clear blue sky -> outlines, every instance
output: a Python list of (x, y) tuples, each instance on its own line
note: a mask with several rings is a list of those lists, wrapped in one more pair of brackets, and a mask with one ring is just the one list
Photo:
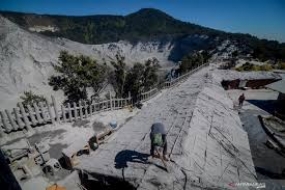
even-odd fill
[(274, 39), (285, 43), (285, 0), (0, 0), (0, 10), (10, 10), (14, 11), (27, 12), (51, 14), (72, 15), (82, 15), (107, 14), (126, 15), (142, 8), (157, 8), (169, 14), (175, 18), (208, 27), (231, 32), (235, 32), (248, 33), (256, 36), (260, 38)]

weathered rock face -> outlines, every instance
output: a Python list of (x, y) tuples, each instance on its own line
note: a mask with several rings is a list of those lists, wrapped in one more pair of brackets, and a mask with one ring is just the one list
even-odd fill
[(130, 65), (135, 62), (143, 62), (150, 58), (156, 57), (162, 66), (167, 66), (172, 65), (172, 62), (167, 60), (169, 53), (172, 48), (171, 44), (167, 43), (163, 44), (159, 42), (140, 42), (136, 44), (132, 44), (123, 41), (116, 43), (111, 43), (99, 45), (88, 45), (82, 44), (65, 39), (50, 38), (23, 30), (15, 24), (0, 16), (0, 61), (1, 59), (0, 66), (0, 104), (2, 108), (13, 108), (20, 99), (20, 96), (24, 91), (31, 90), (37, 94), (46, 96), (48, 99), (52, 93), (61, 101), (63, 98), (63, 94), (59, 92), (54, 92), (48, 84), (48, 79), (54, 72), (53, 66), (57, 64), (57, 59), (61, 50), (66, 50), (73, 54), (82, 54), (90, 56), (98, 60), (99, 63), (104, 61), (108, 62), (113, 59), (118, 52), (126, 57), (126, 62)]
[[(37, 94), (42, 95), (49, 99), (52, 93), (60, 101), (64, 99), (63, 92), (54, 92), (48, 84), (48, 78), (55, 72), (53, 66), (57, 64), (59, 54), (61, 50), (66, 50), (73, 54), (82, 54), (90, 56), (98, 60), (99, 63), (108, 62), (113, 59), (116, 54), (119, 53), (125, 56), (127, 65), (131, 65), (136, 62), (143, 62), (148, 59), (157, 58), (161, 66), (165, 68), (172, 67), (174, 62), (181, 59), (182, 56), (194, 50), (199, 50), (204, 48), (210, 44), (215, 44), (219, 42), (202, 35), (195, 35), (174, 41), (168, 38), (150, 41), (138, 42), (134, 44), (124, 41), (120, 41), (115, 43), (111, 43), (95, 45), (88, 45), (61, 38), (51, 38), (27, 31), (19, 27), (19, 26), (0, 16), (0, 61), (0, 104), (2, 109), (15, 107), (16, 103), (20, 101), (20, 96), (25, 91), (31, 90)], [(221, 51), (226, 50), (224, 46)]]

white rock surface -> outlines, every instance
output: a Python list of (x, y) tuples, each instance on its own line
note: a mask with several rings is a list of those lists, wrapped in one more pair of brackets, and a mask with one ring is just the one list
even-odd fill
[[(205, 68), (192, 76), (185, 82), (171, 89), (164, 91), (162, 95), (142, 109), (140, 113), (135, 116), (118, 131), (113, 135), (108, 143), (99, 147), (99, 149), (87, 156), (80, 157), (80, 163), (76, 168), (84, 171), (93, 177), (104, 177), (108, 182), (108, 177), (112, 177), (125, 180), (139, 189), (201, 189), (199, 188), (231, 189), (229, 183), (244, 182), (256, 182), (256, 176), (250, 150), (247, 134), (243, 129), (237, 112), (233, 110), (233, 103), (221, 86), (219, 74), (212, 71), (209, 72), (209, 68)], [(147, 160), (150, 147), (149, 133), (151, 124), (157, 121), (163, 122), (168, 132), (168, 151), (171, 155), (172, 161), (167, 162), (168, 172), (163, 169), (163, 165), (160, 160), (156, 159), (152, 160)]]
[(117, 52), (119, 52), (126, 57), (126, 63), (130, 65), (136, 62), (143, 62), (148, 59), (154, 57), (158, 59), (161, 66), (168, 67), (173, 64), (167, 59), (172, 47), (170, 43), (161, 44), (160, 42), (148, 42), (144, 43), (140, 42), (136, 44), (130, 44), (129, 42), (121, 41), (117, 43), (112, 43), (97, 45), (89, 45), (83, 44), (66, 39), (58, 38), (50, 38), (23, 30), (15, 24), (4, 18), (0, 14), (0, 103), (1, 109), (10, 109), (15, 107), (16, 103), (20, 101), (20, 96), (25, 91), (31, 90), (37, 94), (42, 95), (49, 99), (52, 94), (60, 101), (64, 100), (63, 93), (59, 91), (55, 92), (48, 84), (48, 78), (55, 73), (53, 66), (57, 64), (59, 53), (62, 50), (66, 50), (73, 54), (82, 54), (90, 56), (98, 60), (99, 64), (104, 59), (107, 63), (114, 58)]

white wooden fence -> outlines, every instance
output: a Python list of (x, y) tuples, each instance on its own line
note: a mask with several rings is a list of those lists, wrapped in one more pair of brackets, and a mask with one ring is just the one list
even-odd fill
[[(99, 102), (95, 102), (89, 105), (87, 102), (69, 103), (67, 105), (63, 105), (59, 106), (52, 95), (52, 104), (45, 104), (41, 103), (38, 105), (34, 103), (33, 105), (28, 105), (26, 109), (24, 107), (21, 102), (18, 107), (13, 109), (13, 111), (6, 110), (4, 111), (0, 111), (1, 120), (0, 121), (0, 137), (4, 134), (9, 133), (20, 130), (26, 129), (29, 131), (34, 129), (31, 128), (40, 125), (44, 125), (48, 123), (55, 124), (55, 122), (69, 122), (90, 117), (95, 114), (99, 112), (104, 111), (115, 109), (120, 109), (133, 104), (132, 98), (130, 94), (128, 98), (117, 98), (113, 99), (110, 95), (110, 99), (105, 101)], [(168, 82), (164, 82), (163, 88), (169, 88), (173, 86), (179, 82), (186, 80), (190, 75), (209, 64), (204, 64), (181, 76), (174, 80)], [(152, 98), (159, 92), (159, 88), (154, 88), (149, 91), (140, 93), (137, 99), (142, 102), (144, 102)]]
[[(33, 105), (28, 105), (26, 109), (24, 107), (22, 103), (19, 103), (19, 107), (13, 109), (13, 111), (6, 110), (0, 112), (1, 119), (0, 126), (0, 135), (5, 133), (9, 133), (23, 129), (32, 130), (32, 126), (33, 127), (40, 125), (44, 125), (49, 123), (53, 124), (62, 122), (69, 122), (90, 117), (95, 114), (99, 112), (114, 109), (120, 109), (132, 104), (132, 99), (129, 93), (129, 98), (115, 98), (109, 97), (111, 99), (100, 102), (95, 102), (91, 104), (81, 101), (77, 103), (67, 103), (66, 105), (62, 105), (58, 107), (54, 97), (52, 96), (52, 104), (44, 104), (42, 103), (38, 105), (34, 103)], [(155, 89), (153, 89), (148, 92), (143, 93), (142, 100), (145, 101), (155, 95), (154, 93)]]

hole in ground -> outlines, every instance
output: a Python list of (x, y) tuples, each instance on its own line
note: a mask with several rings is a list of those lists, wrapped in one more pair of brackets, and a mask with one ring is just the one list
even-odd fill
[(126, 190), (135, 190), (136, 188), (132, 185), (126, 181), (116, 178), (112, 177), (102, 176), (96, 176), (97, 181), (89, 179), (88, 180), (88, 175), (84, 173), (83, 175), (81, 174), (79, 175), (81, 180), (81, 185), (85, 187), (86, 189), (90, 190), (94, 189), (99, 190), (121, 190), (119, 189)]

